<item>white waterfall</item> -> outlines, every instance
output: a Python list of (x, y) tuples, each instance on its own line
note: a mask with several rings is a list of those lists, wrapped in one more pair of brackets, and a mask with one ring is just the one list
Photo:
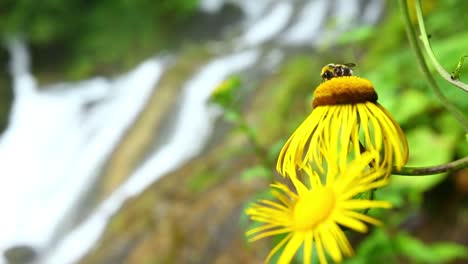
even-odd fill
[(257, 46), (262, 44), (269, 40), (273, 39), (283, 29), (284, 29), (291, 16), (292, 16), (293, 8), (292, 4), (287, 2), (280, 2), (275, 4), (269, 13), (264, 16), (263, 18), (251, 25), (244, 35), (242, 36), (240, 41), (240, 45), (251, 46)]
[(7, 130), (3, 134), (0, 140), (0, 175), (0, 205), (3, 215), (0, 226), (0, 250), (4, 250), (12, 245), (28, 245), (40, 250), (49, 244), (60, 227), (66, 219), (66, 215), (79, 203), (83, 193), (91, 187), (97, 173), (129, 125), (139, 112), (156, 84), (163, 68), (159, 60), (151, 59), (143, 63), (131, 72), (114, 80), (97, 78), (77, 83), (64, 83), (55, 85), (49, 89), (38, 88), (35, 80), (30, 72), (28, 54), (22, 42), (12, 41), (9, 47), (12, 58), (10, 68), (13, 77), (14, 101)]
[(327, 16), (327, 8), (330, 8), (326, 1), (309, 1), (305, 6), (300, 12), (298, 17), (293, 25), (283, 34), (281, 39), (282, 43), (292, 45), (299, 45), (310, 44), (314, 42), (324, 30), (324, 26), (325, 20)]
[(51, 255), (46, 258), (46, 263), (71, 263), (86, 253), (94, 244), (102, 233), (108, 220), (120, 207), (126, 199), (141, 192), (146, 187), (157, 180), (162, 176), (181, 166), (185, 161), (196, 156), (206, 144), (210, 136), (216, 116), (220, 114), (219, 108), (207, 104), (209, 96), (213, 90), (220, 82), (231, 74), (252, 66), (258, 56), (258, 51), (250, 50), (216, 59), (205, 66), (185, 85), (182, 97), (181, 109), (175, 122), (174, 132), (164, 145), (159, 149), (119, 188), (103, 203), (97, 208), (90, 218), (72, 232), (60, 243), (58, 248), (53, 250)]

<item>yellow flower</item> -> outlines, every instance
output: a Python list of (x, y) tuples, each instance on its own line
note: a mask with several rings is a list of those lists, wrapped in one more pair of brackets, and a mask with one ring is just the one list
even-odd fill
[(324, 81), (315, 90), (313, 102), (314, 109), (304, 122), (298, 127), (283, 147), (278, 157), (277, 169), (283, 176), (288, 175), (292, 177), (296, 177), (296, 169), (315, 169), (324, 174), (326, 168), (324, 160), (325, 156), (330, 163), (338, 164), (341, 169), (349, 160), (360, 156), (363, 151), (368, 150), (380, 153), (374, 162), (380, 167), (385, 168), (385, 176), (390, 175), (393, 166), (400, 168), (406, 164), (408, 157), (408, 144), (405, 136), (400, 127), (386, 109), (377, 103), (377, 95), (370, 80), (353, 76), (343, 76)]
[(262, 225), (249, 230), (246, 234), (251, 242), (262, 238), (282, 234), (286, 235), (271, 251), (265, 262), (269, 262), (271, 258), (280, 248), (284, 247), (277, 263), (289, 263), (303, 244), (304, 263), (310, 263), (313, 243), (314, 244), (320, 263), (327, 263), (325, 252), (336, 262), (340, 262), (344, 256), (353, 256), (353, 250), (341, 227), (345, 227), (360, 232), (367, 232), (367, 227), (365, 223), (379, 225), (380, 221), (356, 211), (372, 208), (390, 208), (391, 204), (385, 201), (361, 200), (354, 197), (360, 194), (387, 184), (388, 179), (382, 177), (384, 169), (369, 167), (370, 162), (375, 159), (376, 153), (371, 154), (367, 151), (358, 159), (349, 164), (346, 170), (339, 174), (335, 174), (336, 170), (329, 170), (325, 182), (321, 180), (317, 173), (306, 170), (310, 181), (310, 188), (294, 177), (290, 178), (296, 190), (295, 192), (285, 185), (280, 183), (272, 184), (272, 194), (280, 201), (261, 200), (246, 210), (251, 219), (262, 223)]

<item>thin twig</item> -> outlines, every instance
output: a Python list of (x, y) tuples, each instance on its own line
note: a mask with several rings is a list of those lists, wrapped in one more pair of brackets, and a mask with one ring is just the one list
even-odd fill
[(468, 92), (468, 85), (456, 79), (453, 79), (449, 73), (444, 69), (435, 56), (433, 51), (429, 42), (428, 36), (426, 32), (422, 11), (421, 2), (420, 0), (417, 0), (415, 8), (416, 8), (416, 14), (419, 27), (420, 31), (420, 38), (422, 42), (425, 49), (426, 53), (437, 71), (443, 78), (455, 86), (467, 92)]
[(398, 175), (423, 176), (437, 174), (446, 172), (450, 172), (462, 169), (468, 167), (468, 156), (461, 159), (448, 163), (440, 165), (435, 166), (423, 167), (403, 167), (402, 169), (398, 170), (394, 168), (391, 174)]
[[(468, 156), (461, 159), (448, 163), (440, 165), (424, 167), (404, 167), (399, 170), (394, 167), (391, 173), (395, 175), (414, 176), (423, 176), (436, 174), (441, 173), (454, 171), (468, 167)], [(362, 153), (366, 151), (366, 148), (359, 141), (360, 152)], [(375, 163), (373, 160), (370, 166), (375, 168)]]
[(424, 74), (430, 85), (430, 86), (435, 94), (439, 99), (444, 107), (454, 116), (461, 125), (466, 133), (468, 133), (468, 121), (465, 117), (463, 113), (457, 108), (443, 95), (431, 73), (430, 72), (423, 55), (420, 46), (418, 42), (416, 33), (411, 23), (410, 17), (406, 0), (400, 0), (399, 2), (403, 14), (404, 22), (410, 45), (413, 49)]

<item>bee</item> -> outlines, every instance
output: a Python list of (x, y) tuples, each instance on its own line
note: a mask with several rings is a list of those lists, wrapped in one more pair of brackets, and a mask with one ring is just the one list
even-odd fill
[(335, 64), (331, 63), (333, 64), (328, 64), (323, 67), (321, 72), (321, 76), (323, 80), (324, 81), (329, 80), (336, 77), (348, 76), (352, 76), (353, 72), (352, 67), (355, 67), (356, 65), (355, 63)]

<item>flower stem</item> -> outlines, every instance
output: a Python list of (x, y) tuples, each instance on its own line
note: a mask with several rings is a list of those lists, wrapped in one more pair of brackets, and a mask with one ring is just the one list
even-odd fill
[(447, 172), (450, 172), (462, 169), (468, 167), (468, 156), (461, 159), (448, 163), (440, 165), (435, 166), (423, 167), (403, 167), (402, 169), (398, 170), (394, 168), (392, 174), (398, 175), (417, 176), (421, 176), (430, 175)]
[(247, 122), (244, 117), (240, 114), (240, 119), (238, 123), (238, 125), (240, 129), (245, 135), (250, 142), (254, 147), (255, 151), (260, 158), (264, 159), (265, 156), (266, 158), (266, 151), (259, 142), (258, 139), (257, 135), (255, 131)]
[(435, 56), (428, 39), (423, 18), (422, 9), (420, 0), (416, 0), (416, 7), (415, 5), (417, 19), (421, 35), (420, 34), (420, 38), (422, 42), (425, 49), (426, 53), (437, 71), (443, 78), (455, 86), (467, 92), (468, 92), (468, 85), (456, 79), (453, 79), (449, 73), (444, 69)]
[(259, 141), (256, 133), (254, 128), (250, 125), (240, 111), (235, 107), (230, 106), (224, 109), (225, 112), (230, 112), (234, 114), (235, 118), (230, 120), (230, 121), (234, 123), (244, 135), (253, 147), (256, 154), (262, 161), (263, 165), (267, 168), (273, 166), (267, 154), (268, 152), (262, 145)]
[(401, 0), (399, 1), (403, 16), (405, 28), (406, 30), (410, 45), (414, 51), (419, 64), (434, 93), (442, 103), (445, 108), (454, 116), (464, 129), (467, 134), (468, 132), (468, 121), (465, 117), (463, 113), (450, 102), (443, 94), (438, 86), (427, 65), (416, 35), (416, 33), (411, 23), (410, 17), (406, 0)]

